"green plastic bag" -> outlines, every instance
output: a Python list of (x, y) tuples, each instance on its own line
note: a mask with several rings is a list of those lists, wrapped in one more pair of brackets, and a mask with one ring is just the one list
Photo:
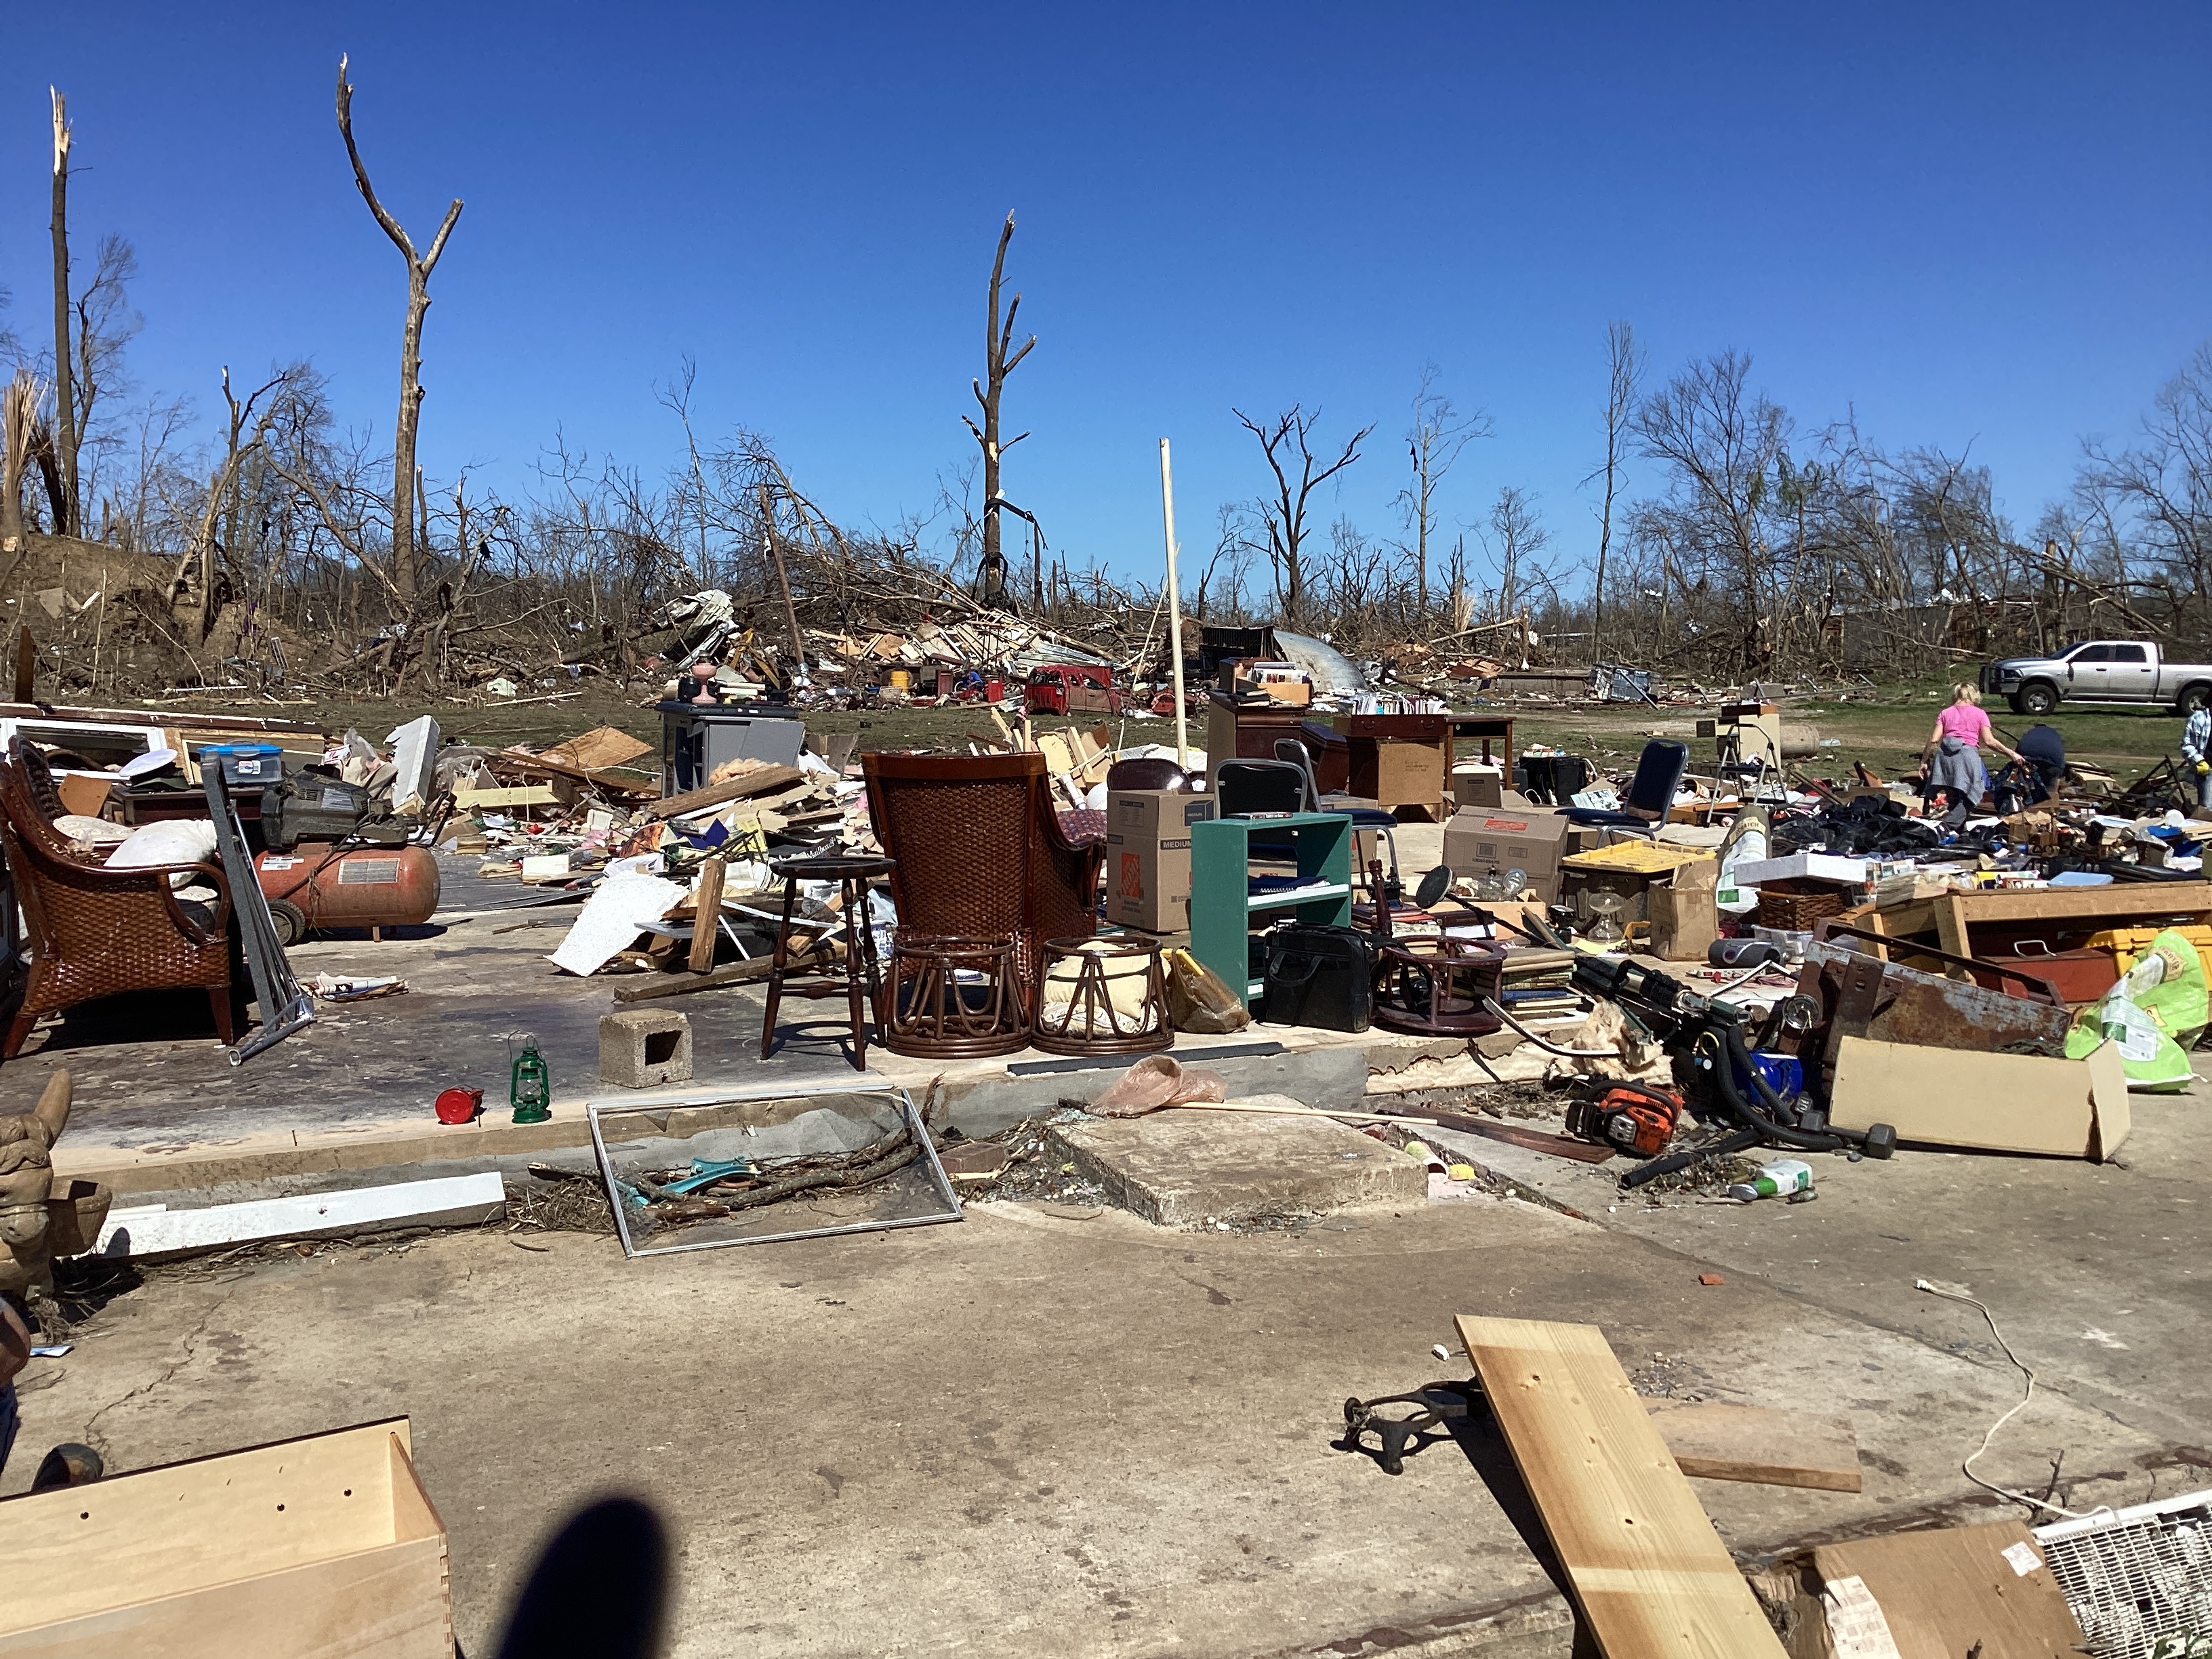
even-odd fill
[(2066, 1056), (2082, 1060), (2107, 1039), (2118, 1043), (2130, 1091), (2176, 1091), (2187, 1088), (2193, 1079), (2188, 1053), (2208, 1024), (2208, 983), (2201, 957), (2193, 944), (2175, 930), (2161, 930), (2130, 969), (2100, 1002), (2079, 1010), (2065, 1042)]

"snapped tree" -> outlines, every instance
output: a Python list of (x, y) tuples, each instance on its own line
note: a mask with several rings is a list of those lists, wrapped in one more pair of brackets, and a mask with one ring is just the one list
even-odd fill
[(374, 189), (356, 146), (350, 118), (351, 88), (347, 78), (348, 59), (342, 54), (336, 88), (337, 118), (359, 190), (375, 220), (407, 263), (410, 297), (403, 337), (399, 399), (395, 434), (391, 523), (392, 580), (404, 605), (411, 607), (417, 595), (421, 553), (416, 543), (415, 523), (418, 483), (416, 457), (421, 404), (424, 392), (420, 382), (422, 325), (429, 304), (427, 284), (463, 209), (462, 199), (453, 198), (427, 252), (419, 252), (405, 229), (384, 207)]
[(51, 231), (53, 277), (55, 413), (52, 426), (59, 489), (52, 502), (56, 533), (72, 536), (79, 532), (80, 514), (77, 485), (77, 446), (71, 369), (72, 356), (71, 301), (67, 230), (67, 191), (72, 136), (63, 94), (50, 87), (53, 138)]
[(970, 384), (983, 416), (980, 428), (972, 417), (963, 416), (982, 453), (984, 499), (982, 510), (980, 598), (987, 607), (1003, 608), (1006, 599), (1006, 562), (1002, 549), (1000, 511), (1008, 507), (1027, 519), (1031, 517), (1004, 499), (1001, 491), (1001, 460), (1005, 451), (1030, 434), (1026, 431), (1002, 442), (1000, 437), (1000, 400), (1005, 379), (1036, 343), (1033, 334), (1019, 348), (1008, 350), (1022, 295), (1017, 290), (1000, 319), (1000, 299), (1004, 264), (1017, 220), (1010, 210), (1001, 231), (988, 286), (986, 376)]

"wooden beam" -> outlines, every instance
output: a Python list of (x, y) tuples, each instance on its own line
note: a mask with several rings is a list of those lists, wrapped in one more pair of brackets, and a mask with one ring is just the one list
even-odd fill
[(1682, 1474), (1694, 1477), (1856, 1493), (1863, 1489), (1856, 1439), (1849, 1418), (1712, 1402), (1683, 1404), (1664, 1400), (1647, 1401), (1648, 1413)]
[(1599, 1329), (1592, 1326), (1461, 1316), (1455, 1323), (1492, 1409), (1560, 1562), (1585, 1625), (1607, 1659), (1784, 1659), (1784, 1650)]
[(784, 789), (804, 780), (805, 774), (797, 769), (769, 763), (754, 771), (726, 781), (650, 803), (641, 809), (641, 816), (654, 819), (666, 819), (735, 800), (751, 798)]

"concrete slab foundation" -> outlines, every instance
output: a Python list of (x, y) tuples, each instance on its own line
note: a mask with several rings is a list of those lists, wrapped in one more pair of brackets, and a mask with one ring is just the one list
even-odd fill
[(1048, 1144), (1107, 1191), (1115, 1203), (1161, 1226), (1182, 1227), (1269, 1210), (1323, 1212), (1352, 1206), (1425, 1204), (1427, 1176), (1423, 1166), (1395, 1148), (1330, 1120), (1300, 1115), (1170, 1109), (1136, 1118), (1079, 1120), (1054, 1125), (1047, 1131)]

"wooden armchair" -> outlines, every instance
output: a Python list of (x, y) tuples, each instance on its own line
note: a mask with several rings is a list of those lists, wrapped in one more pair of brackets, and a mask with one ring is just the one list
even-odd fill
[(1017, 957), (1025, 1003), (1047, 939), (1095, 933), (1103, 838), (1072, 840), (1060, 825), (1043, 756), (1033, 753), (967, 757), (865, 753), (861, 757), (873, 827), (885, 854), (896, 861), (890, 882), (901, 929), (927, 935), (1018, 935)]
[[(234, 1040), (228, 930), (230, 900), (226, 876), (217, 863), (112, 871), (76, 854), (70, 842), (53, 829), (38, 799), (33, 771), (44, 771), (15, 739), (0, 760), (0, 852), (4, 854), (30, 956), (23, 1000), (0, 1048), (0, 1057), (15, 1058), (40, 1018), (100, 998), (143, 989), (204, 988), (219, 1035), (226, 1044)], [(185, 872), (217, 893), (212, 904), (179, 900), (168, 878)]]

